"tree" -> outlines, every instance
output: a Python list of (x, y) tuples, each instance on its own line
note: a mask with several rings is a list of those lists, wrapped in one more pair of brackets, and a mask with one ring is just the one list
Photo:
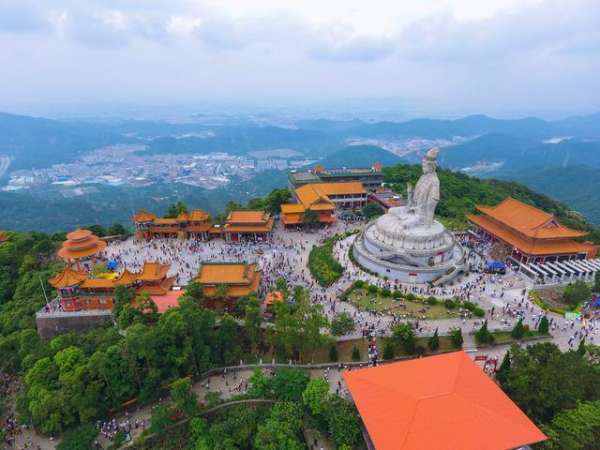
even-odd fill
[(260, 303), (255, 295), (250, 295), (244, 309), (244, 325), (253, 349), (257, 348), (261, 341), (262, 333), (261, 327), (262, 321), (262, 316), (260, 308)]
[(357, 345), (353, 346), (351, 357), (352, 361), (357, 362), (361, 360), (361, 355), (359, 350), (357, 346), (355, 346)]
[(460, 327), (456, 327), (458, 328), (453, 328), (450, 332), (450, 338), (453, 348), (462, 348), (464, 340), (463, 341), (462, 331)]
[(108, 228), (107, 232), (109, 236), (114, 236), (118, 235), (125, 236), (129, 234), (127, 230), (123, 225), (119, 223), (115, 223)]
[(83, 424), (65, 433), (60, 442), (55, 449), (60, 450), (88, 450), (93, 448), (93, 444), (99, 432), (93, 424)]
[(188, 209), (186, 205), (181, 201), (177, 201), (176, 203), (171, 205), (168, 209), (167, 213), (165, 217), (168, 218), (175, 218), (179, 216), (180, 214), (184, 213), (188, 213)]
[(395, 355), (395, 351), (394, 347), (390, 341), (386, 339), (386, 342), (384, 346), (383, 357), (384, 360), (389, 360), (393, 359)]
[(369, 220), (384, 214), (384, 211), (382, 207), (377, 204), (373, 203), (367, 203), (362, 209), (362, 214)]
[(598, 448), (598, 444), (600, 437), (600, 401), (584, 402), (578, 404), (575, 408), (562, 411), (554, 417), (552, 421), (548, 427), (543, 430), (551, 437), (546, 447), (550, 449), (589, 450), (594, 450)]
[(191, 380), (188, 378), (183, 378), (177, 380), (171, 384), (171, 397), (177, 408), (184, 413), (187, 418), (195, 417), (198, 413), (199, 409), (196, 395), (192, 389)]
[(500, 384), (506, 383), (509, 375), (511, 366), (510, 351), (507, 351), (500, 366), (496, 372), (496, 378)]
[(272, 409), (269, 417), (263, 424), (259, 425), (254, 442), (254, 448), (258, 450), (278, 450), (282, 449), (297, 450), (301, 450), (305, 449), (304, 443), (300, 436), (302, 428), (302, 410), (298, 404), (289, 402), (281, 402), (274, 405)]
[(428, 347), (431, 351), (435, 351), (434, 352), (438, 350), (440, 345), (438, 333), (438, 329), (436, 327), (436, 329), (433, 336), (428, 340)]
[[(547, 316), (543, 316), (540, 321), (538, 327), (538, 333), (543, 334), (549, 334), (549, 322), (547, 318)], [(600, 272), (596, 272), (599, 273), (600, 273)]]
[(510, 370), (505, 378), (501, 382), (502, 388), (518, 405), (531, 418), (538, 423), (547, 423), (558, 413), (563, 410), (576, 407), (578, 401), (594, 401), (600, 399), (600, 374), (590, 362), (573, 351), (561, 352), (557, 346), (551, 343), (539, 343), (523, 349), (514, 344), (510, 350)]
[(249, 379), (249, 383), (248, 396), (255, 398), (272, 398), (272, 389), (271, 378), (267, 377), (261, 369), (257, 367), (253, 372)]
[(596, 292), (600, 292), (600, 271), (596, 271), (594, 277), (594, 286), (593, 290)]
[(308, 209), (304, 212), (303, 217), (303, 223), (311, 227), (315, 226), (319, 221), (319, 217), (318, 213), (311, 209)]
[(577, 348), (577, 352), (581, 357), (585, 356), (586, 352), (585, 338), (583, 340), (582, 338)]
[(308, 408), (312, 415), (316, 417), (320, 416), (325, 413), (326, 404), (330, 389), (328, 382), (322, 377), (311, 379), (307, 385), (302, 395), (303, 402)]
[(336, 344), (335, 343), (331, 345), (330, 344), (329, 354), (329, 358), (330, 362), (337, 362), (339, 357)]
[(403, 323), (405, 324), (398, 324), (392, 328), (392, 340), (396, 343), (401, 346), (406, 354), (411, 355), (416, 352), (416, 339), (412, 328), (409, 324)]
[(525, 334), (525, 329), (522, 322), (522, 318), (518, 320), (518, 321), (513, 328), (511, 332), (511, 336), (515, 339), (522, 339)]
[(563, 293), (563, 299), (573, 308), (577, 307), (580, 304), (591, 297), (592, 292), (590, 286), (582, 280), (578, 280), (573, 283), (565, 287)]
[(475, 339), (478, 343), (483, 344), (492, 344), (494, 341), (494, 337), (490, 332), (489, 333), (487, 319), (482, 325), (480, 329), (475, 333)]
[(302, 395), (310, 379), (306, 372), (301, 369), (283, 368), (276, 371), (271, 381), (272, 388), (274, 397), (279, 400), (285, 401), (296, 402), (302, 400)]
[(330, 328), (331, 332), (334, 336), (342, 336), (347, 334), (353, 331), (355, 327), (354, 321), (349, 313), (345, 312), (336, 315), (331, 322)]
[(357, 412), (352, 403), (337, 396), (331, 395), (327, 397), (327, 402), (324, 408), (327, 423), (328, 433), (338, 448), (344, 445), (354, 448), (359, 441), (361, 435), (359, 417)]

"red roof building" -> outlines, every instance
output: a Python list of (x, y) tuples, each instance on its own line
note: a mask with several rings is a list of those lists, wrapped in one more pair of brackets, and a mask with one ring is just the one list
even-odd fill
[(484, 372), (463, 351), (394, 363), (378, 367), (344, 372), (343, 376), (364, 423), (374, 448), (378, 450), (508, 450), (543, 441), (547, 439), (540, 430)]

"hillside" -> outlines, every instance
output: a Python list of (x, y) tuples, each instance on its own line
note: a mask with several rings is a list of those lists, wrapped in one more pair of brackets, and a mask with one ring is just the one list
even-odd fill
[(117, 134), (102, 126), (79, 122), (65, 122), (10, 114), (0, 113), (0, 155), (8, 155), (11, 159), (10, 170), (46, 167), (52, 164), (70, 161), (82, 153), (100, 147), (114, 144), (135, 142), (133, 139)]

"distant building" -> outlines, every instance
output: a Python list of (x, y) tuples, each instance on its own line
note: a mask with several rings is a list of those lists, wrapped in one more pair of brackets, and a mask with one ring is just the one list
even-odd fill
[(232, 211), (228, 216), (221, 232), (227, 242), (236, 242), (244, 240), (263, 241), (269, 240), (274, 226), (274, 220), (269, 213), (263, 211), (241, 210), (236, 211)]
[(382, 207), (386, 213), (390, 208), (404, 206), (406, 203), (402, 197), (398, 194), (390, 190), (380, 190), (382, 191), (371, 192), (368, 194), (368, 198), (369, 202), (376, 204)]
[(195, 209), (188, 213), (183, 213), (175, 218), (159, 218), (154, 214), (141, 209), (132, 219), (136, 229), (138, 236), (147, 239), (151, 239), (155, 237), (166, 237), (199, 238), (204, 240), (208, 239), (209, 231), (212, 226), (209, 215), (201, 209)]
[(320, 165), (317, 165), (312, 169), (308, 171), (289, 171), (288, 178), (290, 192), (305, 184), (324, 183), (353, 182), (360, 182), (367, 191), (373, 192), (382, 187), (383, 181), (382, 164), (376, 163), (370, 168), (341, 168), (327, 169)]
[(235, 263), (203, 263), (195, 280), (203, 289), (203, 294), (208, 303), (209, 307), (214, 307), (218, 301), (223, 301), (227, 309), (233, 308), (237, 299), (248, 296), (252, 292), (259, 293), (262, 274), (255, 264)]
[(305, 224), (306, 220), (306, 215), (309, 210), (314, 214), (315, 222), (323, 224), (329, 224), (336, 221), (335, 210), (359, 210), (367, 204), (367, 192), (361, 182), (354, 182), (322, 183), (311, 183), (302, 185), (292, 191), (292, 196), (298, 203), (281, 205), (281, 220), (285, 226)]
[(0, 231), (0, 244), (9, 240), (8, 234), (5, 232), (1, 230)]
[(378, 367), (347, 371), (342, 375), (366, 429), (367, 448), (381, 450), (429, 450), (433, 449), (488, 450), (500, 450), (515, 449), (547, 440), (546, 436), (466, 353), (460, 351), (388, 364)]
[(467, 216), (468, 220), (482, 233), (506, 246), (510, 257), (520, 263), (538, 263), (560, 261), (576, 259), (590, 259), (596, 256), (598, 249), (595, 245), (585, 242), (579, 242), (574, 239), (584, 237), (588, 233), (569, 228), (560, 224), (554, 216), (535, 207), (519, 201), (511, 197), (508, 197), (497, 205), (492, 207), (477, 205), (479, 215), (472, 214)]

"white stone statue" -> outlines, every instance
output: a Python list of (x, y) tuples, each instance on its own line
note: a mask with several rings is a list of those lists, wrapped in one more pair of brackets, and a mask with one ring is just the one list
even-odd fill
[(422, 160), (422, 166), (423, 174), (419, 179), (412, 194), (412, 205), (415, 209), (416, 214), (419, 216), (422, 222), (426, 227), (430, 227), (433, 223), (434, 215), (436, 208), (440, 198), (439, 181), (436, 171), (437, 159), (439, 152), (439, 148), (432, 148), (426, 154)]

